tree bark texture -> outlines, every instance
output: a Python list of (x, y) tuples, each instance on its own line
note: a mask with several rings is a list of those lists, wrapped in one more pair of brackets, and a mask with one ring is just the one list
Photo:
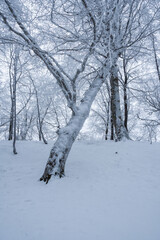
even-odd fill
[(12, 140), (13, 132), (13, 101), (11, 97), (11, 106), (12, 104), (11, 109), (10, 115), (9, 126), (9, 132), (8, 139), (9, 141)]
[(108, 101), (107, 108), (107, 119), (105, 133), (105, 140), (109, 139), (108, 138), (109, 124), (109, 112), (110, 104)]
[(12, 98), (13, 104), (13, 153), (16, 154), (17, 154), (16, 147), (16, 129), (17, 125), (16, 120), (16, 96), (17, 80), (17, 67), (19, 54), (18, 49), (15, 49), (14, 67), (13, 80), (13, 100)]
[(120, 100), (119, 87), (118, 70), (116, 65), (114, 66), (112, 66), (110, 76), (111, 94), (111, 114), (114, 128), (115, 132), (116, 138), (117, 141), (121, 141), (123, 137), (128, 138), (129, 138), (128, 135), (127, 131), (124, 126), (123, 123), (121, 111)]
[(124, 84), (124, 126), (128, 132), (128, 104), (127, 89), (127, 84)]
[(73, 144), (81, 129), (83, 125), (89, 114), (92, 103), (95, 98), (95, 97), (103, 83), (103, 76), (102, 78), (98, 78), (94, 80), (90, 87), (86, 92), (84, 97), (81, 101), (81, 105), (77, 108), (77, 112), (73, 115), (67, 125), (63, 128), (59, 130), (58, 136), (57, 140), (52, 148), (43, 174), (40, 180), (46, 182), (47, 184), (52, 175), (56, 175), (60, 177), (60, 178), (64, 176), (65, 172), (65, 166), (66, 160)]

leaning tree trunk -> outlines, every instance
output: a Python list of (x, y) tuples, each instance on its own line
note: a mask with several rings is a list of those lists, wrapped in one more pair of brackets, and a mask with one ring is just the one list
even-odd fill
[(76, 138), (87, 116), (82, 116), (81, 113), (79, 115), (73, 116), (67, 126), (60, 130), (59, 129), (59, 134), (58, 138), (53, 147), (51, 150), (47, 164), (43, 175), (40, 180), (42, 180), (46, 182), (47, 184), (52, 174), (53, 175), (58, 175), (59, 177), (63, 177), (64, 175), (65, 166), (66, 160), (71, 149), (72, 145)]
[(41, 127), (41, 134), (44, 144), (48, 144), (47, 140), (45, 139), (42, 129), (42, 125)]
[(78, 107), (76, 112), (71, 118), (68, 124), (64, 128), (60, 129), (58, 134), (58, 138), (53, 147), (51, 150), (44, 172), (40, 180), (46, 182), (47, 184), (52, 175), (58, 175), (59, 177), (63, 177), (65, 173), (65, 166), (66, 160), (73, 144), (83, 125), (88, 116), (90, 111), (91, 105), (95, 97), (103, 83), (103, 77), (94, 80), (81, 102), (80, 106)]

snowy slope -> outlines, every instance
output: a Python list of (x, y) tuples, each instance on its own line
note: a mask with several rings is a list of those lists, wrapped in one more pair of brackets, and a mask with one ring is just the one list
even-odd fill
[(12, 153), (11, 142), (1, 141), (0, 144), (0, 240), (90, 240), (160, 240), (160, 144), (153, 144), (137, 142), (125, 142), (117, 143), (109, 142), (85, 143), (79, 142), (75, 143), (69, 157), (66, 168), (66, 177), (62, 179), (56, 179), (52, 178), (48, 185), (38, 181), (42, 173), (52, 144), (47, 145), (37, 142), (18, 142), (17, 150), (19, 154), (15, 156)]

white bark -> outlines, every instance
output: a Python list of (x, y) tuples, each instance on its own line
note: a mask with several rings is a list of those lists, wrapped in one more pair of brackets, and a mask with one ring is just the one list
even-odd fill
[(42, 181), (43, 179), (47, 184), (49, 180), (52, 175), (57, 175), (60, 177), (64, 176), (65, 164), (66, 160), (69, 153), (73, 144), (83, 125), (89, 114), (92, 103), (94, 100), (99, 90), (103, 83), (104, 78), (104, 74), (103, 76), (96, 78), (86, 93), (75, 115), (72, 116), (68, 124), (63, 128), (59, 130), (59, 136), (52, 149), (47, 163), (45, 169), (43, 176), (39, 179)]

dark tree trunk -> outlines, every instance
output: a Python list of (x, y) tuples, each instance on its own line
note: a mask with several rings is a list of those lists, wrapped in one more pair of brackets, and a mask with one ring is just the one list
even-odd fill
[(124, 87), (124, 126), (128, 132), (128, 103), (127, 93), (127, 89), (126, 85), (128, 84), (125, 84)]
[(21, 140), (26, 140), (27, 133), (28, 129), (28, 120), (27, 111), (25, 114), (23, 123), (21, 128), (20, 135)]
[(12, 98), (13, 104), (13, 153), (16, 154), (17, 154), (16, 147), (16, 93), (17, 77), (17, 70), (18, 56), (18, 52), (15, 52), (14, 67), (13, 85), (13, 100)]
[(9, 128), (9, 132), (8, 139), (9, 141), (12, 140), (13, 134), (13, 101), (11, 98), (11, 106), (12, 104), (10, 116)]
[(123, 137), (128, 138), (129, 138), (128, 134), (124, 126), (121, 113), (120, 101), (119, 88), (118, 70), (117, 66), (116, 64), (112, 66), (111, 71), (110, 79), (111, 91), (111, 114), (114, 128), (116, 137), (116, 139), (114, 140), (121, 141)]
[(160, 61), (158, 59), (157, 52), (155, 44), (155, 38), (153, 34), (152, 36), (152, 41), (154, 56), (155, 60), (155, 64), (157, 72), (159, 83), (160, 81), (160, 70), (158, 61)]
[(105, 133), (105, 140), (108, 140), (108, 134), (109, 128), (108, 130), (109, 126), (109, 109), (110, 105), (108, 101), (107, 108), (107, 119)]
[(127, 93), (128, 81), (127, 66), (127, 62), (125, 52), (124, 50), (123, 63), (124, 79), (123, 91), (124, 97), (124, 126), (128, 133), (128, 98)]
[(108, 140), (108, 125), (106, 126), (105, 135), (105, 140)]
[(114, 140), (114, 129), (112, 117), (111, 115), (111, 133), (110, 140)]
[[(34, 82), (32, 78), (31, 79), (35, 92), (37, 107), (37, 115), (38, 113), (37, 125), (39, 140), (39, 141), (43, 140), (44, 143), (47, 144), (47, 142), (45, 138), (42, 130), (43, 122), (44, 118), (42, 121), (41, 118), (40, 107), (39, 103), (39, 99), (37, 90)], [(46, 111), (45, 116), (47, 113)], [(48, 108), (47, 109), (48, 111)]]
[(44, 144), (48, 144), (47, 140), (45, 138), (41, 127), (41, 133)]
[(119, 88), (118, 77), (113, 74), (115, 73), (112, 73), (110, 78), (111, 88), (111, 105), (112, 119), (113, 125), (114, 127), (117, 140), (121, 141), (120, 140), (122, 139), (121, 128), (121, 120), (122, 122), (121, 115), (120, 105)]

